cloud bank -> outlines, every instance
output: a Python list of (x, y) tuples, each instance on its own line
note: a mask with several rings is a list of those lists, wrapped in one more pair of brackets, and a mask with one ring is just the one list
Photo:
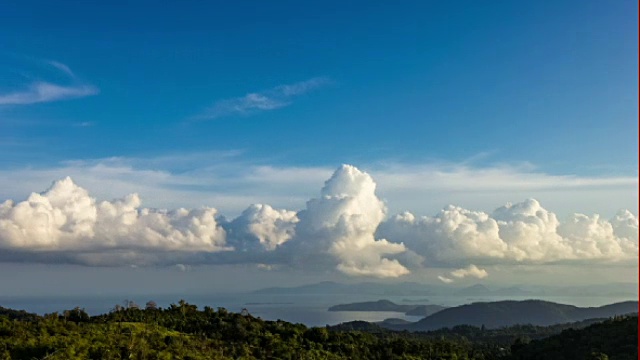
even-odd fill
[(245, 263), (270, 269), (284, 267), (313, 271), (338, 271), (347, 275), (392, 278), (401, 276), (421, 267), (447, 267), (460, 268), (440, 277), (446, 283), (468, 277), (483, 278), (489, 274), (475, 265), (572, 263), (609, 264), (635, 264), (638, 252), (638, 217), (625, 209), (609, 220), (593, 215), (575, 214), (562, 221), (534, 199), (502, 206), (490, 213), (449, 205), (433, 216), (418, 216), (406, 211), (390, 217), (386, 205), (376, 194), (376, 183), (370, 175), (352, 166), (343, 165), (326, 181), (318, 197), (308, 200), (304, 209), (297, 211), (277, 209), (265, 204), (253, 204), (235, 218), (227, 219), (212, 208), (166, 210), (143, 207), (139, 195), (133, 194), (110, 201), (98, 201), (68, 177), (55, 182), (44, 193), (33, 193), (24, 201), (7, 200), (0, 204), (0, 261), (61, 262), (94, 266), (153, 265), (187, 266), (197, 264)]
[[(91, 190), (92, 196), (105, 200), (131, 193), (139, 193), (147, 207), (168, 208), (186, 207), (195, 208), (213, 204), (219, 212), (228, 216), (236, 217), (252, 203), (268, 204), (275, 208), (288, 209), (302, 209), (311, 195), (323, 186), (323, 181), (331, 176), (335, 168), (320, 166), (275, 166), (244, 159), (241, 151), (205, 152), (169, 154), (164, 156), (139, 158), (123, 157), (66, 161), (44, 167), (29, 167), (0, 170), (0, 199), (20, 199), (36, 189), (47, 189), (52, 180), (70, 176), (78, 183)], [(533, 197), (564, 219), (572, 213), (597, 213), (612, 216), (622, 207), (638, 214), (637, 200), (638, 178), (633, 176), (572, 176), (548, 174), (530, 167), (497, 165), (481, 167), (472, 167), (453, 163), (403, 164), (392, 163), (365, 164), (367, 171), (375, 176), (377, 195), (385, 201), (389, 215), (410, 211), (414, 214), (434, 214), (448, 204), (455, 204), (463, 208), (489, 210), (513, 200)], [(462, 178), (467, 179), (467, 188), (462, 188)], [(509, 182), (521, 185), (507, 187)]]
[(220, 100), (213, 104), (212, 106), (196, 117), (196, 119), (215, 119), (228, 116), (253, 114), (259, 112), (273, 110), (284, 107), (289, 106), (292, 102), (294, 98), (331, 83), (329, 79), (322, 77), (318, 77), (296, 83), (284, 85), (280, 85), (262, 92), (249, 93), (241, 97)]

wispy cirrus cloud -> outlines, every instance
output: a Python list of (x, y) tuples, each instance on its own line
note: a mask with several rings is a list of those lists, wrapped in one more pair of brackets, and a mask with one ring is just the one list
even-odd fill
[(75, 78), (75, 75), (68, 66), (62, 63), (55, 61), (51, 60), (53, 61), (47, 61), (47, 65), (48, 64), (65, 73), (70, 76)]
[(95, 125), (95, 122), (89, 121), (85, 121), (81, 122), (75, 123), (71, 126), (78, 127), (91, 127)]
[(57, 101), (85, 97), (95, 95), (99, 93), (99, 89), (93, 85), (87, 84), (79, 80), (67, 65), (56, 61), (47, 61), (46, 63), (68, 76), (71, 80), (70, 84), (63, 85), (47, 81), (35, 81), (28, 85), (23, 89), (5, 93), (0, 93), (0, 105), (23, 105)]
[(237, 115), (247, 115), (282, 108), (291, 105), (294, 98), (314, 90), (332, 83), (331, 79), (324, 77), (318, 77), (291, 84), (280, 85), (264, 91), (258, 92), (252, 92), (240, 97), (219, 100), (194, 118), (200, 120), (208, 120)]
[(62, 86), (47, 82), (37, 82), (32, 84), (25, 90), (0, 95), (0, 105), (23, 105), (36, 103), (49, 102), (89, 96), (97, 94), (99, 91), (96, 87), (89, 85), (82, 85)]

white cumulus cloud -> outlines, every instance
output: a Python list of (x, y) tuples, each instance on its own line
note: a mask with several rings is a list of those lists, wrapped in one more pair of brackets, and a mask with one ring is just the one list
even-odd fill
[(98, 202), (88, 194), (86, 190), (74, 184), (70, 177), (54, 183), (50, 189), (41, 194), (32, 193), (27, 200), (18, 203), (8, 200), (0, 205), (0, 249), (28, 251), (62, 251), (77, 255), (78, 262), (107, 264), (118, 257), (134, 259), (139, 251), (144, 258), (144, 252), (196, 252), (200, 251), (211, 252), (230, 250), (225, 241), (225, 230), (216, 223), (216, 210), (209, 208), (167, 211), (141, 207), (141, 199), (134, 193), (122, 199)]
[(255, 204), (248, 207), (242, 214), (227, 225), (230, 241), (233, 241), (237, 250), (263, 250), (272, 251), (292, 238), (295, 233), (295, 227), (298, 221), (296, 211), (280, 210), (275, 209), (268, 205), (260, 204)]
[(606, 262), (620, 262), (636, 260), (638, 250), (638, 221), (636, 216), (627, 211), (622, 211), (610, 221), (602, 219), (597, 215), (589, 216), (581, 214), (574, 214), (561, 223), (555, 214), (543, 208), (539, 202), (532, 198), (519, 203), (506, 205), (498, 208), (492, 214), (469, 210), (454, 206), (448, 206), (433, 217), (424, 216), (419, 217), (407, 212), (395, 216), (382, 224), (378, 230), (378, 235), (391, 239), (401, 239), (411, 250), (424, 257), (426, 261), (435, 264), (455, 264), (472, 260), (487, 264), (512, 263), (532, 263), (577, 262), (586, 260)]
[(350, 275), (362, 275), (380, 277), (397, 277), (406, 274), (410, 271), (397, 260), (388, 258), (387, 256), (401, 253), (407, 250), (403, 244), (375, 238), (375, 231), (384, 218), (386, 211), (385, 205), (375, 194), (376, 185), (370, 175), (348, 165), (342, 165), (325, 184), (320, 197), (307, 202), (306, 209), (298, 214), (300, 221), (296, 228), (297, 236), (296, 250), (302, 250), (302, 254), (330, 254), (338, 260), (337, 270)]

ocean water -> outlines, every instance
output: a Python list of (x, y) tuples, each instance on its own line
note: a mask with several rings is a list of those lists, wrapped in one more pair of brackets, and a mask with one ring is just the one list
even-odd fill
[(139, 296), (114, 295), (92, 296), (27, 296), (22, 297), (0, 296), (0, 305), (7, 308), (20, 309), (41, 314), (58, 312), (78, 306), (85, 309), (89, 314), (94, 315), (109, 312), (117, 304), (122, 305), (125, 299), (133, 300), (142, 307), (151, 299), (163, 308), (182, 299), (201, 308), (208, 306), (215, 308), (222, 307), (234, 312), (239, 312), (246, 308), (252, 315), (267, 320), (281, 320), (313, 326), (333, 325), (348, 321), (361, 320), (372, 322), (379, 321), (389, 318), (396, 318), (417, 322), (421, 317), (410, 316), (397, 312), (329, 312), (328, 307), (338, 304), (385, 299), (390, 300), (398, 304), (433, 304), (447, 306), (455, 306), (479, 301), (522, 300), (533, 298), (584, 307), (589, 306), (599, 306), (621, 301), (634, 300), (629, 298), (605, 296), (599, 297), (494, 297), (414, 296), (354, 295), (329, 294), (325, 295), (268, 295), (249, 293), (238, 294), (200, 294), (196, 295), (174, 294)]

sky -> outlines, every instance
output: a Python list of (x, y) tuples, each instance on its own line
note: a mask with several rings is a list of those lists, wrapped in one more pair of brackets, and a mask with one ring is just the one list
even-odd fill
[[(48, 292), (104, 288), (127, 292), (135, 286), (116, 281), (125, 273), (149, 284), (149, 292), (164, 286), (180, 288), (185, 276), (211, 279), (211, 288), (233, 286), (220, 275), (232, 271), (248, 288), (319, 281), (415, 281), (459, 286), (482, 282), (499, 285), (526, 283), (604, 283), (614, 281), (637, 281), (638, 227), (638, 3), (633, 1), (438, 2), (432, 1), (383, 2), (369, 1), (307, 3), (242, 1), (230, 2), (28, 1), (0, 3), (0, 256), (0, 286), (15, 294), (34, 293), (74, 277), (78, 285)], [(20, 282), (8, 274), (23, 274)]]

